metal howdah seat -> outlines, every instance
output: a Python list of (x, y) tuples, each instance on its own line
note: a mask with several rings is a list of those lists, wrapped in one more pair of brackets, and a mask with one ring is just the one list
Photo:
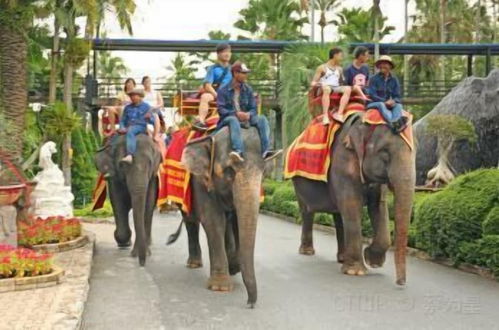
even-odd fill
[[(194, 116), (198, 114), (200, 99), (199, 91), (193, 90), (179, 90), (173, 98), (173, 107), (178, 108), (178, 111), (182, 117), (190, 116)], [(217, 111), (217, 106), (216, 101), (209, 102), (209, 115)], [(258, 93), (255, 93), (256, 100), (257, 104), (257, 110), (260, 115), (261, 112), (261, 98)]]

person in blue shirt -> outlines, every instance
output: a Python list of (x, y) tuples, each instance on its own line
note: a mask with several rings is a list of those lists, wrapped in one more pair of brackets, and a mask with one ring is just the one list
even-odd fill
[[(156, 116), (152, 114), (151, 107), (147, 103), (143, 102), (144, 92), (142, 89), (133, 89), (129, 94), (132, 103), (125, 107), (120, 123), (120, 128), (118, 132), (121, 134), (126, 134), (126, 143), (127, 155), (120, 161), (131, 164), (133, 161), (133, 156), (136, 151), (136, 136), (140, 134), (147, 134), (147, 125), (150, 124), (154, 126)], [(155, 139), (158, 135), (155, 128), (154, 135)]]
[(248, 128), (252, 126), (256, 127), (260, 136), (262, 157), (266, 160), (273, 158), (281, 152), (270, 150), (270, 128), (266, 117), (257, 114), (257, 106), (255, 97), (252, 88), (246, 83), (247, 75), (250, 71), (244, 63), (235, 63), (232, 67), (232, 72), (233, 78), (231, 82), (219, 89), (217, 100), (217, 105), (219, 116), (219, 121), (217, 125), (217, 130), (227, 126), (229, 127), (232, 150), (229, 155), (232, 160), (239, 163), (244, 162), (244, 145), (241, 134), (241, 128)]
[(369, 57), (369, 50), (363, 46), (359, 46), (354, 49), (353, 53), (354, 59), (351, 65), (346, 68), (344, 72), (345, 83), (350, 86), (360, 86), (363, 92), (366, 93), (369, 79), (369, 68), (367, 64)]
[(217, 99), (217, 90), (221, 87), (229, 83), (232, 79), (230, 64), (231, 54), (231, 48), (229, 44), (225, 43), (221, 43), (216, 47), (217, 57), (217, 63), (209, 67), (205, 78), (203, 82), (203, 88), (200, 94), (200, 101), (198, 113), (198, 119), (193, 123), (193, 127), (204, 132), (208, 128), (205, 122), (209, 109), (209, 103)]
[(402, 109), (400, 87), (399, 81), (391, 72), (394, 67), (394, 64), (390, 56), (383, 55), (376, 61), (375, 65), (379, 72), (370, 78), (368, 93), (373, 102), (368, 104), (368, 108), (373, 108), (377, 109), (394, 132), (399, 132), (405, 129), (407, 125), (407, 118), (402, 116)]

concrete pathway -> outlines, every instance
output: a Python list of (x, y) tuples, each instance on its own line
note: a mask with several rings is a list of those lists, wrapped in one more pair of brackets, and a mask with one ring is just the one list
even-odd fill
[(414, 258), (408, 259), (408, 284), (403, 290), (394, 284), (393, 253), (388, 254), (386, 265), (380, 269), (371, 269), (367, 277), (350, 277), (340, 273), (340, 267), (335, 260), (335, 237), (319, 231), (314, 232), (316, 255), (311, 257), (297, 254), (301, 227), (269, 216), (260, 215), (257, 237), (256, 264), (259, 298), (256, 309), (250, 310), (245, 307), (246, 292), (240, 275), (233, 277), (234, 289), (231, 293), (215, 293), (205, 289), (209, 265), (205, 235), (201, 233), (204, 264), (204, 268), (193, 270), (185, 268), (187, 257), (187, 237), (185, 229), (176, 245), (165, 246), (166, 237), (177, 228), (180, 218), (178, 214), (155, 216), (152, 255), (145, 268), (138, 268), (138, 261), (129, 257), (129, 250), (117, 250), (112, 234), (115, 226), (107, 224), (85, 226), (97, 234), (97, 245), (91, 279), (91, 289), (84, 316), (84, 329), (499, 329), (499, 283), (457, 270)]

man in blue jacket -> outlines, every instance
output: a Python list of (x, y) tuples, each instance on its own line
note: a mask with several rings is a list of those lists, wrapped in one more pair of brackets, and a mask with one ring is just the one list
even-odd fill
[(368, 108), (374, 108), (378, 109), (385, 120), (394, 132), (399, 132), (405, 129), (407, 125), (407, 118), (402, 116), (402, 108), (400, 90), (400, 85), (398, 80), (391, 72), (394, 67), (394, 64), (390, 56), (383, 55), (376, 61), (375, 66), (380, 71), (369, 79), (369, 88), (368, 93), (373, 102), (368, 104)]
[(241, 127), (246, 128), (252, 126), (256, 127), (260, 136), (262, 157), (266, 160), (273, 158), (279, 154), (279, 152), (270, 151), (270, 128), (266, 117), (257, 114), (257, 106), (254, 94), (252, 88), (246, 83), (247, 75), (250, 71), (244, 63), (235, 63), (231, 69), (233, 78), (230, 83), (220, 88), (218, 92), (217, 105), (219, 116), (219, 120), (217, 130), (225, 126), (229, 126), (232, 151), (229, 155), (232, 160), (239, 163), (244, 162), (244, 145), (241, 133)]
[[(151, 110), (151, 108), (147, 103), (143, 102), (144, 92), (142, 89), (133, 89), (129, 94), (132, 103), (125, 107), (120, 123), (120, 128), (118, 132), (121, 134), (126, 134), (126, 143), (127, 155), (120, 161), (131, 164), (133, 161), (133, 156), (136, 151), (136, 136), (139, 134), (147, 134), (147, 124), (150, 124), (154, 126), (155, 118)], [(158, 136), (156, 130), (154, 133), (154, 137)]]

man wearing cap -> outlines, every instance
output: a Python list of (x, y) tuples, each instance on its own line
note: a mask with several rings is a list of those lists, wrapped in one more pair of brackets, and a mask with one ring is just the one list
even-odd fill
[(216, 49), (217, 55), (217, 63), (209, 67), (205, 78), (203, 82), (203, 88), (200, 97), (198, 120), (192, 125), (199, 130), (206, 130), (207, 126), (205, 122), (209, 109), (209, 103), (217, 99), (217, 89), (227, 84), (232, 80), (232, 76), (229, 63), (231, 58), (231, 46), (227, 43), (222, 43), (217, 45)]
[(129, 164), (133, 162), (133, 156), (136, 150), (136, 136), (139, 134), (147, 134), (147, 124), (151, 124), (155, 127), (154, 138), (158, 137), (155, 124), (155, 117), (152, 112), (150, 107), (147, 103), (143, 102), (144, 90), (136, 88), (128, 93), (132, 103), (125, 107), (120, 123), (120, 128), (118, 132), (121, 134), (126, 134), (126, 142), (127, 154), (121, 161)]
[(241, 134), (241, 127), (246, 128), (252, 126), (256, 127), (260, 136), (262, 157), (267, 160), (276, 156), (280, 152), (269, 151), (270, 137), (270, 128), (266, 117), (257, 114), (257, 107), (255, 97), (252, 88), (246, 83), (247, 75), (250, 71), (245, 64), (237, 62), (232, 67), (232, 73), (233, 79), (230, 83), (220, 88), (218, 93), (217, 104), (218, 112), (220, 117), (217, 128), (220, 129), (225, 126), (229, 126), (232, 151), (229, 155), (232, 160), (236, 162), (244, 162), (244, 145)]
[(385, 120), (394, 132), (399, 132), (406, 128), (407, 122), (407, 118), (402, 116), (402, 108), (400, 90), (400, 85), (398, 80), (391, 72), (394, 67), (394, 64), (390, 56), (383, 55), (376, 61), (375, 65), (379, 72), (372, 77), (369, 82), (369, 88), (368, 93), (373, 102), (368, 104), (368, 108), (377, 108)]

